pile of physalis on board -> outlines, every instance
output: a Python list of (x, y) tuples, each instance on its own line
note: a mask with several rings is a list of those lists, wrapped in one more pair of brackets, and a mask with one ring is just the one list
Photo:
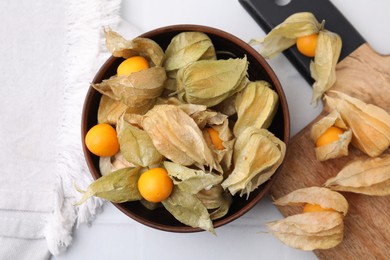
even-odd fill
[(323, 161), (342, 157), (348, 155), (350, 143), (366, 155), (348, 163), (337, 175), (327, 180), (323, 187), (308, 187), (296, 190), (274, 201), (277, 206), (303, 206), (303, 213), (287, 217), (281, 220), (268, 223), (269, 230), (278, 238), (291, 247), (305, 250), (324, 249), (335, 247), (343, 240), (344, 234), (343, 218), (348, 212), (348, 202), (338, 191), (359, 193), (374, 196), (383, 196), (390, 195), (390, 154), (386, 153), (390, 144), (390, 115), (386, 110), (372, 104), (368, 104), (358, 99), (338, 91), (330, 90), (336, 80), (336, 65), (339, 58), (341, 47), (341, 36), (324, 29), (324, 22), (319, 23), (312, 13), (294, 13), (282, 23), (274, 28), (265, 38), (258, 40), (253, 40), (252, 43), (261, 43), (263, 48), (259, 50), (266, 58), (270, 58), (295, 44), (302, 54), (314, 58), (310, 64), (311, 74), (314, 79), (312, 103), (316, 103), (323, 97), (329, 109), (328, 115), (324, 117), (313, 125), (311, 131), (311, 138), (315, 146), (315, 153), (318, 160)]
[(85, 142), (88, 149), (100, 157), (100, 169), (102, 176), (88, 187), (78, 204), (82, 203), (93, 195), (117, 203), (132, 201), (139, 201), (146, 207), (151, 210), (157, 207), (164, 207), (179, 221), (192, 227), (199, 227), (214, 233), (212, 220), (223, 217), (228, 211), (231, 204), (233, 195), (247, 196), (271, 177), (284, 159), (286, 149), (285, 144), (267, 129), (270, 125), (278, 108), (279, 97), (268, 82), (262, 81), (251, 82), (247, 74), (248, 62), (246, 57), (218, 59), (212, 42), (206, 34), (199, 32), (183, 32), (174, 37), (165, 51), (153, 40), (145, 38), (136, 38), (129, 41), (111, 30), (106, 30), (106, 46), (113, 56), (125, 59), (118, 67), (117, 74), (96, 84), (92, 84), (93, 88), (103, 94), (98, 108), (98, 124), (90, 129), (86, 136)]

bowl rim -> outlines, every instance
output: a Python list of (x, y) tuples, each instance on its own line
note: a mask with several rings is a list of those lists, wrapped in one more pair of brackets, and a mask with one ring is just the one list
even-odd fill
[[(218, 37), (223, 38), (241, 47), (257, 61), (261, 65), (265, 72), (272, 80), (272, 84), (274, 88), (278, 93), (280, 105), (283, 115), (283, 128), (284, 132), (282, 141), (286, 144), (286, 156), (290, 139), (290, 115), (287, 100), (281, 84), (276, 74), (262, 55), (251, 46), (236, 36), (217, 28), (203, 25), (191, 24), (174, 24), (157, 28), (141, 34), (135, 37), (143, 37), (148, 38), (158, 34), (188, 31), (198, 31)], [(250, 210), (266, 195), (284, 165), (285, 158), (278, 169), (268, 181), (262, 185), (261, 189), (258, 194), (254, 197), (243, 207), (238, 211), (226, 217), (213, 221), (214, 228), (218, 228), (231, 222), (246, 214)], [(84, 101), (81, 119), (81, 138), (84, 157), (90, 173), (95, 181), (102, 176), (95, 168), (91, 159), (89, 159), (90, 153), (86, 147), (84, 138), (88, 130), (87, 121), (88, 112), (92, 101), (90, 97), (96, 90), (90, 85)], [(204, 231), (202, 228), (195, 228), (188, 226), (171, 226), (158, 223), (154, 223), (142, 217), (127, 210), (122, 204), (110, 202), (117, 208), (127, 216), (144, 225), (159, 230), (178, 233), (188, 233)], [(92, 83), (102, 82), (104, 76), (104, 72), (119, 58), (110, 56), (99, 69), (93, 78)]]

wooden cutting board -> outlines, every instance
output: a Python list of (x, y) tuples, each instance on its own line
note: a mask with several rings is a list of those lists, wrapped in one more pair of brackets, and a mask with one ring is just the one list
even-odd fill
[[(312, 12), (319, 21), (326, 18), (326, 29), (339, 33), (343, 41), (343, 47), (341, 56), (336, 68), (337, 81), (331, 90), (337, 90), (362, 100), (367, 103), (375, 104), (390, 113), (390, 56), (382, 56), (376, 53), (364, 40), (352, 26), (328, 0), (296, 0), (285, 6), (276, 6), (274, 0), (239, 0), (243, 5), (267, 32), (293, 13), (304, 11)], [(334, 248), (325, 250), (315, 250), (315, 254), (321, 259), (390, 259), (390, 196), (378, 197), (349, 193), (342, 193), (348, 201), (350, 207), (345, 220), (345, 236), (343, 242)], [(270, 191), (271, 196), (278, 198), (296, 189), (313, 186), (322, 186), (327, 179), (334, 176), (349, 162), (365, 154), (351, 146), (349, 156), (322, 162), (316, 160), (313, 143), (310, 138), (311, 126), (327, 114), (325, 107), (323, 112), (311, 123), (292, 138), (288, 150), (285, 163), (280, 173), (277, 177)], [(307, 80), (312, 83), (307, 59), (303, 58), (296, 50), (292, 49), (285, 54), (293, 63)], [(284, 216), (301, 213), (301, 208), (295, 207), (278, 207)], [(389, 149), (384, 153), (390, 153)]]

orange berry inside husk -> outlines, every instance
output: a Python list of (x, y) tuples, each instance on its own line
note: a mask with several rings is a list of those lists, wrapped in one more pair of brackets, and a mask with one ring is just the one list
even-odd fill
[(134, 56), (125, 60), (118, 66), (117, 71), (117, 76), (121, 76), (124, 75), (128, 76), (133, 73), (141, 71), (149, 68), (149, 64), (147, 60), (144, 57), (140, 56)]
[(300, 53), (308, 57), (315, 57), (316, 50), (317, 46), (318, 34), (313, 34), (305, 36), (299, 37), (298, 37), (296, 41), (296, 46)]
[(317, 140), (316, 143), (316, 147), (320, 147), (323, 146), (328, 145), (340, 139), (340, 135), (341, 135), (345, 132), (341, 128), (333, 126), (332, 126), (326, 130)]
[(316, 212), (331, 211), (335, 211), (334, 209), (330, 208), (324, 208), (317, 204), (314, 204), (306, 203), (303, 209), (303, 212)]
[(223, 142), (219, 135), (219, 132), (213, 128), (209, 127), (211, 128), (207, 128), (208, 133), (211, 139), (212, 144), (214, 145), (216, 149), (220, 150), (224, 150), (226, 148), (223, 146)]

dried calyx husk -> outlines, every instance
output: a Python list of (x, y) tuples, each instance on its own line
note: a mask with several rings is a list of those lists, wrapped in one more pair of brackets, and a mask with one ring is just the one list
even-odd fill
[(324, 161), (330, 159), (337, 158), (348, 155), (348, 148), (352, 138), (352, 130), (348, 128), (337, 111), (333, 109), (333, 111), (314, 124), (311, 129), (311, 138), (315, 143), (319, 137), (323, 135), (330, 127), (334, 126), (345, 131), (339, 135), (339, 139), (329, 144), (324, 146), (316, 147), (315, 150), (317, 160)]
[[(211, 40), (205, 33), (199, 32), (186, 32), (184, 33), (180, 33), (173, 38), (165, 51), (165, 55), (163, 65), (167, 73), (169, 79), (174, 80), (176, 79), (176, 75), (178, 70), (183, 67), (195, 61), (202, 60), (217, 60), (215, 49), (213, 44)], [(172, 90), (175, 90), (173, 85)], [(171, 84), (175, 85), (174, 82)]]
[(312, 103), (315, 104), (320, 100), (323, 94), (332, 87), (336, 79), (335, 69), (340, 55), (342, 45), (342, 41), (339, 35), (328, 30), (324, 29), (325, 25), (324, 21), (320, 24), (311, 12), (301, 12), (292, 15), (268, 33), (264, 38), (252, 40), (250, 44), (261, 44), (262, 48), (258, 51), (266, 58), (271, 58), (294, 45), (298, 37), (318, 34), (317, 46), (316, 47), (314, 61), (311, 61), (310, 67), (311, 75), (315, 81), (313, 86)]
[(220, 103), (227, 98), (244, 89), (248, 81), (247, 74), (248, 62), (245, 55), (245, 57), (225, 60), (202, 60), (193, 62), (182, 68), (177, 73), (176, 85), (178, 98), (184, 102), (205, 105), (208, 107), (214, 106)]
[[(107, 28), (106, 33), (106, 46), (113, 56), (118, 57), (127, 58), (139, 55), (145, 57), (148, 61), (150, 68), (126, 75), (119, 76), (115, 75), (97, 84), (92, 84), (93, 88), (113, 100), (110, 105), (115, 101), (123, 103), (131, 112), (140, 113), (144, 113), (152, 107), (157, 97), (161, 95), (164, 89), (164, 84), (167, 78), (165, 70), (162, 66), (162, 62), (164, 57), (164, 52), (158, 44), (152, 40), (147, 38), (136, 38), (129, 41), (125, 39), (117, 33)], [(112, 108), (108, 107), (100, 110), (109, 110)], [(104, 114), (106, 112), (100, 111)]]
[[(212, 220), (223, 217), (227, 213), (232, 201), (232, 195), (221, 188), (221, 183), (223, 179), (221, 175), (210, 172), (189, 168), (172, 162), (167, 161), (163, 164), (174, 181), (174, 182), (181, 191), (195, 195), (209, 212), (210, 218)], [(178, 212), (178, 214), (182, 214), (182, 212)]]
[(124, 113), (120, 118), (116, 127), (118, 139), (120, 145), (120, 149), (123, 156), (126, 160), (134, 165), (145, 167), (151, 166), (160, 163), (163, 159), (163, 157), (154, 146), (152, 141), (148, 134), (143, 130), (136, 126), (132, 125), (125, 120), (126, 116)]
[(390, 154), (385, 154), (375, 158), (359, 158), (349, 163), (334, 177), (327, 180), (325, 186), (333, 190), (343, 191), (363, 194), (375, 196), (385, 196), (390, 195)]
[(237, 136), (248, 127), (251, 126), (259, 128), (268, 128), (270, 125), (277, 111), (278, 106), (279, 102), (279, 98), (276, 92), (271, 89), (271, 85), (265, 81), (257, 81), (248, 83), (244, 90), (239, 93), (236, 98), (235, 104), (237, 113), (237, 120), (234, 126), (233, 132)]
[(303, 12), (299, 13), (296, 13), (292, 15), (285, 19), (282, 23), (278, 25), (269, 32), (264, 38), (260, 39), (254, 39), (250, 41), (250, 44), (261, 44), (263, 47), (259, 50), (260, 54), (266, 58), (272, 58), (279, 54), (283, 51), (289, 48), (295, 44), (298, 37), (310, 35), (318, 33), (323, 28), (324, 24), (319, 23), (313, 14), (309, 12)]
[(233, 195), (239, 192), (241, 196), (245, 194), (249, 195), (252, 191), (268, 180), (275, 172), (282, 162), (284, 158), (286, 150), (285, 142), (283, 142), (266, 129), (261, 129), (254, 127), (247, 127), (237, 138), (234, 146), (233, 159), (234, 168), (232, 172), (222, 184), (222, 187), (229, 190), (232, 195)]
[(161, 95), (164, 89), (164, 83), (166, 79), (166, 74), (163, 67), (151, 67), (151, 68), (130, 74), (129, 76), (124, 75), (119, 77), (115, 75), (106, 80), (104, 80), (100, 83), (92, 84), (92, 87), (101, 93), (116, 101), (119, 101), (124, 104), (129, 108), (140, 113), (144, 112), (152, 107), (157, 97)]
[(124, 158), (123, 157), (121, 152), (119, 151), (118, 153), (111, 157), (100, 157), (99, 160), (99, 169), (102, 176), (107, 175), (117, 170), (119, 170), (125, 168), (135, 167), (135, 165), (129, 162)]
[[(221, 166), (224, 172), (228, 171), (230, 169), (232, 162), (233, 149), (235, 141), (235, 137), (232, 132), (229, 126), (229, 121), (227, 116), (221, 113), (207, 109), (208, 110), (200, 111), (196, 112), (190, 115), (195, 121), (198, 125), (201, 130), (202, 130), (203, 136), (207, 144), (210, 148), (213, 153), (215, 159)], [(218, 134), (219, 138), (222, 142), (223, 149), (218, 149), (212, 142), (210, 134), (208, 129), (213, 128)]]
[(208, 210), (210, 215), (210, 219), (215, 220), (221, 218), (227, 214), (232, 203), (232, 195), (227, 191), (223, 189), (221, 185), (216, 185), (208, 189), (204, 189), (198, 192), (196, 195), (198, 198)]
[(79, 205), (86, 201), (89, 198), (93, 196), (102, 198), (111, 201), (115, 203), (120, 203), (130, 201), (137, 201), (142, 199), (137, 187), (137, 181), (140, 175), (140, 167), (129, 167), (120, 169), (108, 174), (101, 177), (89, 185), (86, 191), (77, 190), (84, 195), (76, 205)]
[[(173, 180), (175, 185), (174, 191), (174, 195), (163, 201), (162, 203), (167, 210), (177, 219), (183, 223), (193, 227), (200, 227), (213, 233), (214, 231), (212, 223), (212, 219), (220, 218), (226, 214), (231, 203), (231, 197), (225, 193), (224, 189), (213, 188), (216, 187), (220, 187), (223, 177), (219, 174), (204, 171), (197, 169), (193, 169), (173, 162), (165, 161), (164, 166)], [(212, 210), (211, 214), (209, 213), (208, 209)]]
[(119, 101), (117, 101), (105, 95), (102, 95), (99, 105), (98, 110), (98, 123), (107, 123), (112, 125), (116, 125), (119, 118), (128, 108), (125, 104)]
[(351, 143), (363, 152), (372, 157), (380, 156), (390, 145), (390, 115), (383, 109), (377, 106), (371, 104), (367, 104), (360, 100), (343, 93), (336, 91), (331, 91), (325, 96), (325, 100), (330, 109), (336, 110), (349, 128), (351, 129), (353, 135)]
[(317, 44), (316, 53), (313, 61), (311, 61), (310, 66), (311, 75), (314, 80), (312, 98), (312, 104), (316, 104), (322, 97), (325, 92), (329, 90), (333, 86), (336, 81), (336, 67), (340, 54), (342, 45), (342, 41), (339, 35), (335, 33), (331, 32), (327, 30), (323, 30), (319, 32)]
[(290, 247), (305, 250), (328, 249), (336, 246), (343, 241), (344, 233), (344, 224), (343, 219), (348, 210), (348, 201), (339, 193), (323, 187), (309, 187), (296, 190), (274, 201), (274, 204), (280, 206), (296, 206), (308, 204), (318, 205), (327, 211), (307, 212), (290, 216), (280, 220), (271, 222), (267, 224), (269, 229), (277, 238)]
[(159, 44), (152, 40), (148, 38), (137, 37), (131, 40), (127, 40), (120, 35), (116, 32), (112, 31), (110, 28), (106, 28), (105, 31), (106, 46), (109, 52), (115, 57), (120, 57), (126, 59), (135, 56), (139, 55), (144, 57), (155, 66), (162, 66), (163, 61), (165, 53), (162, 49)]
[(143, 116), (142, 117), (140, 123), (143, 129), (150, 137), (158, 152), (170, 160), (182, 165), (187, 166), (195, 164), (202, 169), (207, 166), (220, 172), (222, 172), (221, 166), (219, 164), (215, 159), (211, 150), (204, 139), (202, 132), (194, 120), (178, 106), (172, 105), (156, 105)]

